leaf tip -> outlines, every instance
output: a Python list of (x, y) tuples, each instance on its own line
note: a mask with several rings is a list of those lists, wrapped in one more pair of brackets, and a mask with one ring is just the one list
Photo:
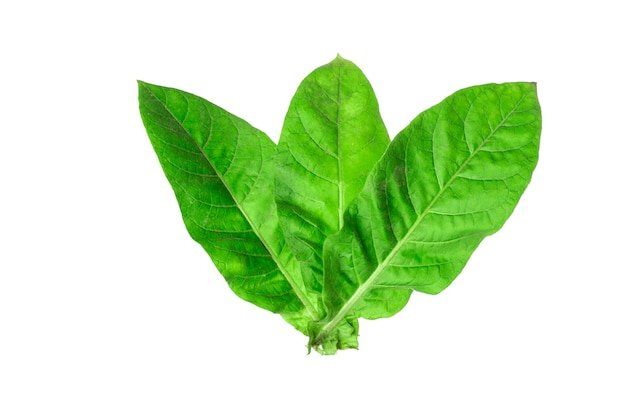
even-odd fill
[(149, 83), (142, 80), (136, 80), (137, 82), (138, 87), (142, 87), (147, 88), (153, 87), (154, 85)]
[(338, 52), (333, 62), (338, 63), (346, 62), (347, 60), (342, 57)]
[(141, 80), (137, 80), (136, 79), (138, 88), (141, 92), (142, 89), (148, 89), (150, 85), (150, 84), (145, 82)]

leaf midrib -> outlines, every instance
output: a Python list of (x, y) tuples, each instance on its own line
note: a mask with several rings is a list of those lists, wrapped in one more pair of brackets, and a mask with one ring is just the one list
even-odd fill
[[(234, 194), (222, 176), (205, 153), (203, 148), (194, 140), (192, 135), (178, 119), (173, 114), (163, 101), (162, 101), (147, 87), (142, 82), (142, 87), (147, 90), (150, 95), (156, 99), (183, 130), (193, 144), (203, 156), (206, 161), (219, 179), (229, 194), (231, 198), (267, 251), (272, 257), (278, 268), (289, 284), (292, 288), (294, 292), (305, 308), (312, 320), (316, 321), (320, 319), (319, 315), (317, 311), (302, 289), (297, 286), (280, 261), (278, 256), (271, 248), (255, 224), (251, 220), (248, 215), (239, 202), (234, 196)], [(189, 107), (189, 100), (185, 98)]]
[(337, 147), (338, 145), (337, 153), (338, 175), (338, 227), (337, 231), (340, 231), (343, 227), (344, 199), (343, 169), (342, 154), (341, 131), (341, 86), (342, 88), (341, 79), (341, 67), (338, 68), (337, 87), (337, 115), (336, 119), (337, 133)]
[(470, 155), (466, 160), (455, 172), (442, 188), (439, 191), (405, 234), (402, 239), (398, 241), (391, 251), (359, 288), (355, 292), (335, 315), (331, 321), (324, 325), (319, 333), (318, 340), (328, 335), (351, 310), (352, 308), (361, 298), (374, 285), (377, 278), (387, 267), (391, 261), (408, 241), (410, 237), (428, 214), (432, 208), (439, 200), (443, 194), (460, 174), (506, 121), (517, 109), (528, 94), (524, 94), (509, 113), (502, 120)]

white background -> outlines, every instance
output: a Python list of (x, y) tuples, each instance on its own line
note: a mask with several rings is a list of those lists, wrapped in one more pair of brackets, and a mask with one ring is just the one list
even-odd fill
[[(368, 2), (185, 1), (165, 2), (5, 2), (0, 8), (0, 416), (370, 416), (626, 416), (626, 274), (624, 270), (624, 162), (626, 135), (624, 13), (617, 2), (479, 2)], [(406, 308), (394, 318), (361, 323), (361, 349), (327, 357), (306, 353), (306, 339), (279, 318), (235, 297), (201, 248), (187, 236), (172, 192), (153, 152), (138, 115), (136, 79), (191, 91), (242, 117), (277, 140), (289, 101), (300, 81), (315, 68), (332, 60), (337, 53), (359, 65), (372, 83), (392, 137), (416, 115), (462, 87), (490, 82), (537, 81), (544, 120), (540, 161), (530, 186), (505, 228), (482, 243), (459, 278), (439, 296), (414, 295)]]

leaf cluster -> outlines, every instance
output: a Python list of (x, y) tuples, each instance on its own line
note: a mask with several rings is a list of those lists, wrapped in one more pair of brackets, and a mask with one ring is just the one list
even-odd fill
[(524, 82), (481, 85), (460, 90), (419, 115), (391, 141), (380, 115), (377, 99), (368, 80), (358, 67), (340, 56), (306, 76), (291, 101), (278, 144), (243, 120), (204, 99), (179, 90), (139, 82), (140, 113), (152, 145), (177, 198), (185, 224), (192, 238), (202, 245), (237, 296), (279, 315), (309, 338), (309, 347), (325, 354), (358, 347), (358, 319), (388, 318), (401, 310), (414, 290), (435, 295), (447, 287), (460, 273), (473, 251), (485, 237), (496, 232), (511, 214), (531, 178), (538, 159), (541, 117), (535, 84)]

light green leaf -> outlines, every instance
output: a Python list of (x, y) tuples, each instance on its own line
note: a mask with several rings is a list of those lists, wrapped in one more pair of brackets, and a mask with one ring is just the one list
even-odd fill
[(344, 229), (326, 241), (324, 249), (324, 301), (328, 316), (313, 331), (312, 346), (324, 342), (328, 334), (345, 315), (352, 315), (372, 319), (392, 316), (404, 306), (413, 290), (435, 294), (446, 288), (460, 272), (482, 239), (500, 229), (515, 207), (528, 184), (538, 159), (541, 118), (535, 83), (510, 83), (485, 85), (461, 90), (419, 116), (393, 140), (385, 155), (376, 166), (359, 196), (346, 212)]
[(295, 93), (286, 116), (278, 147), (276, 159), (276, 200), (278, 205), (280, 222), (286, 232), (286, 238), (296, 257), (302, 263), (305, 283), (311, 291), (321, 293), (323, 272), (322, 250), (326, 237), (339, 231), (342, 226), (345, 208), (353, 201), (361, 190), (368, 174), (383, 154), (389, 143), (389, 136), (381, 119), (377, 101), (370, 84), (360, 69), (351, 62), (338, 56), (334, 61), (317, 69), (305, 78)]
[(379, 113), (377, 101), (367, 79), (355, 65), (339, 57), (310, 74), (299, 86), (289, 108), (278, 147), (266, 135), (230, 113), (190, 93), (138, 82), (141, 117), (164, 171), (173, 188), (190, 235), (204, 247), (234, 292), (244, 299), (280, 315), (309, 338), (309, 346), (326, 355), (358, 346), (358, 318), (372, 319), (392, 316), (406, 304), (413, 290), (435, 294), (446, 288), (457, 276), (483, 238), (497, 231), (511, 214), (531, 178), (538, 156), (541, 116), (534, 83), (490, 84), (461, 90), (419, 116), (390, 143)]
[(285, 242), (278, 220), (273, 193), (274, 176), (272, 163), (277, 147), (265, 134), (224, 110), (199, 97), (177, 90), (139, 82), (139, 100), (142, 119), (165, 174), (174, 190), (187, 228), (192, 238), (203, 246), (234, 292), (242, 298), (272, 312), (278, 312), (306, 335), (308, 323), (319, 317), (316, 298), (307, 293), (300, 274), (300, 268)]

